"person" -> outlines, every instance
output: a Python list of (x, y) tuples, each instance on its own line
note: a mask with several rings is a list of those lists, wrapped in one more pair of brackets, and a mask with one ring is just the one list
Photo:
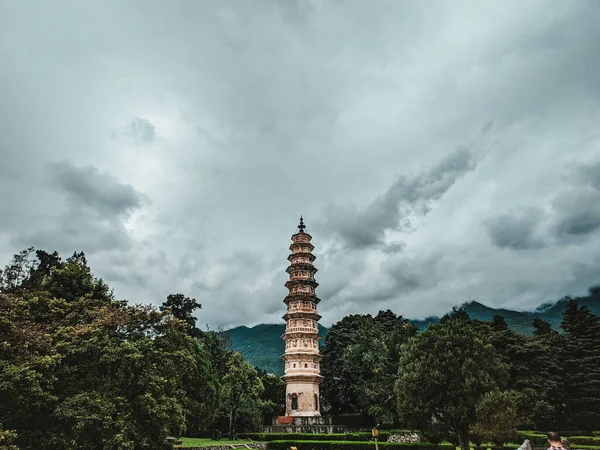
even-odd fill
[(547, 450), (566, 450), (563, 446), (563, 441), (559, 433), (555, 432), (549, 432), (547, 435), (548, 443), (549, 441), (550, 446)]
[(566, 450), (571, 450), (570, 442), (566, 439), (563, 438), (562, 441), (562, 447)]

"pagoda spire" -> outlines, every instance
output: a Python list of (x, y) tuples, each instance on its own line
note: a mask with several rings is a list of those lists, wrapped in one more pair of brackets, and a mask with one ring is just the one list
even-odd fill
[(319, 341), (321, 337), (318, 332), (318, 322), (321, 317), (316, 309), (320, 299), (316, 297), (315, 290), (318, 285), (314, 277), (317, 270), (313, 265), (315, 257), (312, 253), (314, 246), (310, 243), (312, 236), (304, 231), (305, 226), (301, 215), (298, 232), (291, 237), (292, 241), (290, 248), (291, 253), (288, 257), (290, 264), (286, 271), (291, 276), (285, 284), (289, 291), (283, 302), (287, 305), (287, 310), (283, 318), (286, 322), (285, 333), (281, 336), (285, 343), (285, 353), (282, 357), (285, 365), (285, 374), (283, 378), (286, 383), (286, 416), (305, 417), (320, 417), (320, 409), (319, 386), (323, 377), (320, 374), (320, 362), (323, 358), (319, 353)]
[(298, 226), (299, 233), (304, 233), (304, 230), (306, 227), (303, 222), (303, 218), (301, 214), (300, 221), (300, 222)]

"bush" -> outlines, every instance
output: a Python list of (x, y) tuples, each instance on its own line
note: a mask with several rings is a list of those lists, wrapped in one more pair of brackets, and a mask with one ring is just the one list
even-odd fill
[[(579, 431), (566, 432), (564, 431), (559, 431), (559, 434), (570, 442), (571, 447), (582, 448), (581, 446), (600, 446), (600, 437), (595, 437), (590, 433)], [(546, 435), (545, 433), (532, 432), (528, 431), (522, 431), (518, 433), (522, 440), (529, 439), (532, 445), (537, 448), (540, 447), (546, 448), (549, 446)]]
[(600, 445), (600, 437), (584, 436), (568, 436), (567, 438), (571, 444), (572, 445), (589, 445), (596, 446)]
[[(322, 434), (300, 433), (241, 433), (237, 435), (241, 439), (249, 439), (259, 441), (304, 441), (308, 440), (315, 441), (340, 441), (363, 442), (367, 442), (372, 440), (371, 432), (353, 432), (355, 433), (335, 434)], [(378, 441), (381, 442), (386, 442), (390, 435), (389, 432), (379, 432)]]
[[(301, 450), (363, 450), (374, 449), (374, 442), (348, 441), (334, 441), (312, 440), (287, 440), (283, 440), (269, 441), (267, 445), (267, 450), (289, 450), (290, 446), (294, 446)], [(383, 450), (454, 450), (453, 445), (437, 445), (430, 443), (392, 443), (382, 442), (377, 445)]]
[[(473, 450), (507, 450), (507, 448), (507, 447), (503, 446), (483, 445), (478, 446), (472, 447)], [(510, 447), (509, 446), (508, 449), (510, 449)]]

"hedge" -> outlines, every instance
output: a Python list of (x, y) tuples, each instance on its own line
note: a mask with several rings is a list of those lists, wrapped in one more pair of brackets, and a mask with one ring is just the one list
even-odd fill
[[(279, 440), (269, 441), (267, 444), (267, 450), (289, 450), (291, 446), (295, 446), (299, 450), (365, 450), (374, 448), (374, 442), (348, 441), (335, 441), (313, 440), (301, 440), (288, 439), (284, 440)], [(395, 443), (381, 442), (378, 445), (381, 449), (390, 450), (454, 450), (455, 446), (446, 444), (442, 445), (438, 445), (430, 443)]]
[[(589, 433), (578, 431), (572, 432), (558, 432), (563, 438), (568, 440), (572, 447), (582, 449), (596, 449), (600, 450), (600, 438), (592, 436)], [(529, 439), (534, 447), (541, 447), (548, 448), (548, 443), (546, 434), (534, 432), (524, 432), (519, 432), (521, 439)]]
[[(249, 439), (257, 441), (289, 441), (293, 440), (298, 441), (341, 441), (364, 442), (371, 441), (372, 437), (371, 432), (353, 432), (355, 433), (333, 434), (322, 434), (300, 433), (241, 433), (237, 436), (241, 439)], [(389, 432), (379, 432), (378, 441), (381, 442), (386, 442), (390, 435)]]
[(572, 446), (573, 444), (580, 445), (584, 445), (599, 446), (600, 444), (600, 437), (582, 436), (567, 436), (566, 439), (568, 439)]

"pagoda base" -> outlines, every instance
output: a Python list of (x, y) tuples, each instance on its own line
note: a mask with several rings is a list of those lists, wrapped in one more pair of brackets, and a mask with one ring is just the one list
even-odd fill
[(260, 432), (267, 433), (300, 433), (323, 434), (328, 434), (343, 433), (347, 430), (345, 425), (333, 425), (332, 417), (321, 417), (312, 415), (311, 417), (289, 416), (282, 416), (273, 418), (272, 425), (262, 427)]

